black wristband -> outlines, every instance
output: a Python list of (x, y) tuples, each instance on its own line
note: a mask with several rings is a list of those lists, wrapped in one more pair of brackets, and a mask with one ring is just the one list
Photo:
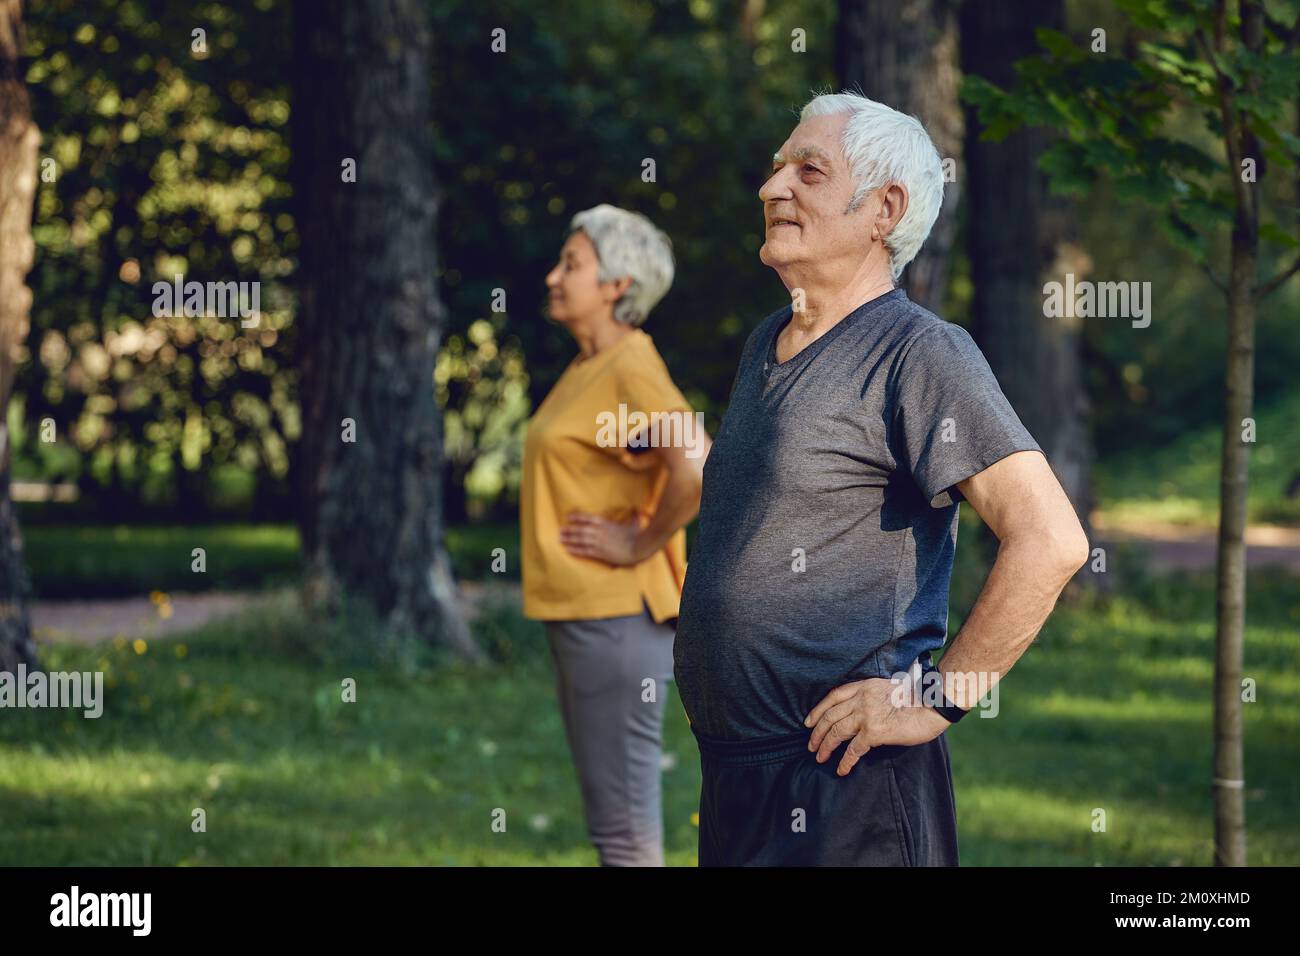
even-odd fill
[(957, 722), (969, 712), (951, 703), (945, 695), (943, 699), (943, 704), (932, 708), (953, 724)]
[(942, 702), (931, 707), (951, 724), (954, 724), (963, 718), (970, 710), (960, 708), (951, 702), (947, 697), (942, 687), (942, 675), (937, 667), (931, 662), (930, 656), (928, 651), (921, 656), (923, 671), (921, 680), (923, 687), (927, 682), (939, 684), (939, 694)]

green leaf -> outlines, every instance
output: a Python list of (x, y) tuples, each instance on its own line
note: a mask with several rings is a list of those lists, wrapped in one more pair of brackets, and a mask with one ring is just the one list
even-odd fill
[(1052, 191), (1059, 195), (1082, 197), (1087, 195), (1094, 178), (1093, 172), (1083, 161), (1083, 152), (1072, 143), (1056, 142), (1044, 152), (1037, 162), (1038, 167), (1048, 175)]
[(1300, 157), (1300, 136), (1281, 130), (1276, 130), (1277, 137), (1287, 148), (1292, 155)]
[(1261, 239), (1277, 244), (1286, 248), (1295, 248), (1300, 247), (1300, 238), (1285, 230), (1275, 223), (1264, 223), (1259, 228), (1259, 235)]
[(1205, 262), (1208, 254), (1208, 245), (1206, 237), (1181, 218), (1175, 211), (1168, 214), (1160, 219), (1162, 230), (1177, 247), (1199, 263)]
[(1064, 60), (1077, 60), (1082, 52), (1067, 35), (1049, 28), (1036, 28), (1035, 33), (1036, 39), (1042, 48)]

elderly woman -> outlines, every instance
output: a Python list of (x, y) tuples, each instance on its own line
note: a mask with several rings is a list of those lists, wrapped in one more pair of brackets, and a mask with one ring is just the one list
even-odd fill
[[(581, 788), (588, 833), (604, 865), (663, 865), (660, 772), (662, 719), (667, 682), (672, 680), (674, 631), (685, 570), (685, 526), (698, 512), (708, 438), (672, 379), (650, 336), (638, 328), (671, 285), (674, 267), (670, 241), (643, 216), (603, 204), (575, 215), (555, 268), (548, 274), (549, 316), (572, 335), (580, 349), (528, 423), (521, 492), (522, 573), (525, 617), (544, 621), (556, 673), (556, 692)], [(643, 425), (677, 422), (676, 430)]]

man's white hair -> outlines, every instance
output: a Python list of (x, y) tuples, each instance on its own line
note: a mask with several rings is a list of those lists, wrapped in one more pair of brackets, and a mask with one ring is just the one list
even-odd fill
[(901, 184), (908, 191), (908, 206), (903, 216), (885, 239), (885, 245), (890, 255), (893, 278), (897, 280), (904, 268), (916, 255), (932, 229), (941, 208), (944, 183), (942, 162), (930, 137), (917, 119), (861, 95), (847, 92), (817, 95), (802, 108), (800, 121), (813, 117), (849, 113), (841, 144), (857, 187), (846, 212), (859, 208), (867, 193), (892, 182)]
[(606, 204), (602, 204), (574, 215), (570, 225), (570, 233), (582, 230), (594, 245), (599, 261), (599, 279), (606, 282), (629, 276), (633, 281), (614, 305), (613, 315), (616, 320), (634, 327), (643, 324), (650, 311), (663, 297), (671, 286), (675, 269), (670, 238), (643, 215)]

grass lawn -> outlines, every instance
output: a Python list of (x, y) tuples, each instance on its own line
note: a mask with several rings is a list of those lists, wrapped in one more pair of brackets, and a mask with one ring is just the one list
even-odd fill
[[(1120, 459), (1098, 462), (1094, 471), (1101, 508), (1113, 521), (1152, 521), (1217, 527), (1222, 433), (1218, 424), (1185, 434), (1177, 442)], [(1251, 450), (1249, 470), (1248, 517), (1250, 522), (1300, 526), (1300, 498), (1290, 499), (1284, 493), (1300, 469), (1300, 389), (1293, 389), (1277, 403), (1256, 410), (1256, 441)]]
[[(257, 589), (291, 584), (300, 571), (299, 532), (293, 525), (230, 525), (161, 525), (35, 525), (23, 527), (25, 554), (36, 597), (44, 599), (108, 597), (145, 594), (155, 591), (202, 591), (212, 589)], [(490, 575), (493, 548), (504, 547), (509, 557), (517, 555), (519, 547), (517, 525), (488, 525), (448, 528), (445, 540), (458, 578), (478, 578)], [(200, 574), (192, 570), (194, 548), (205, 550), (206, 571)], [(505, 577), (519, 579), (518, 560), (508, 560)]]
[[(352, 623), (314, 626), (301, 619), (288, 592), (269, 592), (258, 608), (177, 640), (44, 649), (49, 669), (107, 671), (105, 714), (90, 721), (63, 711), (0, 710), (0, 864), (392, 864), (591, 865), (597, 857), (586, 841), (576, 780), (567, 753), (542, 632), (503, 600), (489, 603), (476, 628), (496, 663), (480, 670), (398, 648), (376, 663)], [(997, 719), (970, 717), (948, 733), (955, 771), (963, 865), (1207, 865), (1211, 862), (1212, 804), (1210, 791), (1213, 595), (1210, 576), (1152, 579), (1136, 571), (1124, 575), (1124, 592), (1058, 609), (1037, 643), (1002, 685)], [(1246, 705), (1247, 822), (1252, 865), (1300, 865), (1300, 774), (1294, 757), (1300, 714), (1300, 597), (1293, 577), (1252, 574), (1245, 674), (1257, 680), (1258, 703)], [(665, 834), (669, 865), (695, 864), (698, 755), (674, 689), (666, 707)], [(979, 570), (966, 559), (954, 584), (953, 634), (979, 583)], [(1144, 566), (1121, 550), (1111, 557), (1113, 573)], [(341, 702), (341, 681), (355, 678), (357, 703)], [(191, 832), (193, 809), (206, 810), (207, 832)], [(1091, 831), (1094, 808), (1106, 811), (1107, 833)], [(506, 810), (506, 833), (491, 829), (494, 808)]]

